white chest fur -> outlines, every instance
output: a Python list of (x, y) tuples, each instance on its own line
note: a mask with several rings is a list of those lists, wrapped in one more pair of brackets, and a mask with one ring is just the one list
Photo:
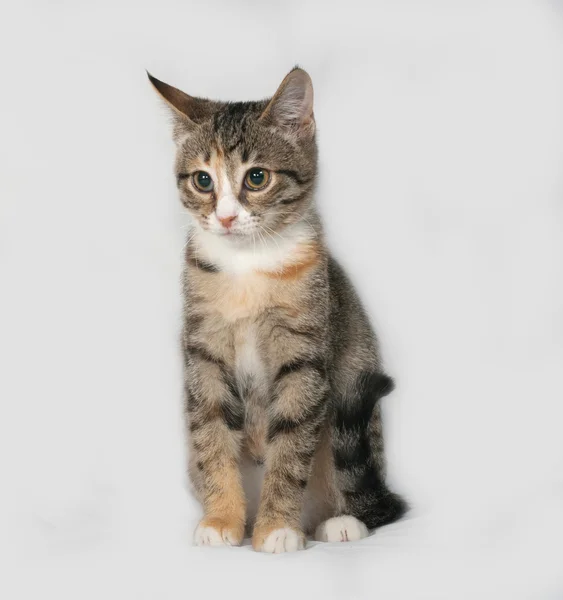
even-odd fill
[(244, 380), (252, 380), (257, 383), (264, 383), (266, 378), (266, 373), (265, 366), (260, 354), (259, 343), (256, 327), (253, 323), (246, 325), (242, 325), (237, 335), (236, 342), (236, 367), (237, 377)]
[(288, 260), (290, 261), (301, 244), (311, 239), (311, 229), (303, 223), (297, 223), (284, 231), (282, 235), (272, 236), (265, 238), (264, 236), (237, 241), (230, 236), (219, 235), (203, 230), (196, 225), (196, 244), (199, 253), (213, 264), (218, 265), (222, 271), (237, 275), (244, 275), (254, 271), (278, 271)]

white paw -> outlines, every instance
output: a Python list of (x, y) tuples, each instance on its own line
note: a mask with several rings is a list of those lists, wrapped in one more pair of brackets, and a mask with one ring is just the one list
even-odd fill
[(304, 536), (299, 532), (287, 527), (274, 530), (266, 537), (262, 546), (259, 550), (270, 553), (275, 553), (290, 552), (304, 549)]
[(359, 540), (368, 536), (368, 530), (364, 523), (352, 516), (345, 515), (329, 519), (318, 526), (315, 532), (315, 538), (317, 541), (332, 542), (355, 541)]
[(198, 546), (232, 546), (239, 545), (239, 543), (231, 531), (227, 529), (220, 531), (214, 527), (200, 524), (196, 529), (194, 535), (194, 543)]

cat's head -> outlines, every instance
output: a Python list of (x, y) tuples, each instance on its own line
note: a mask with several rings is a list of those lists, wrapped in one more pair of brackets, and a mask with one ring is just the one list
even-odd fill
[(191, 96), (149, 75), (150, 81), (171, 109), (174, 125), (173, 136), (177, 146), (175, 169), (181, 201), (202, 229), (237, 243), (247, 243), (256, 236), (280, 232), (304, 218), (311, 205), (317, 170), (317, 155), (313, 109), (313, 90), (310, 77), (303, 69), (295, 68), (285, 78), (272, 99), (249, 102), (218, 102)]

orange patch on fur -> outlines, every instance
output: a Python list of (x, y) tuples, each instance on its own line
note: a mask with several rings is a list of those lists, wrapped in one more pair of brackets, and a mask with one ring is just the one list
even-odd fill
[(304, 274), (319, 261), (318, 247), (309, 245), (301, 249), (301, 255), (297, 261), (286, 264), (280, 271), (258, 271), (258, 273), (273, 279), (284, 280), (292, 280), (300, 278)]
[(221, 197), (222, 193), (222, 175), (224, 168), (224, 155), (221, 148), (217, 145), (215, 154), (211, 160), (211, 164), (215, 171), (216, 175), (218, 179), (217, 184), (217, 188), (215, 194), (217, 199)]
[(225, 540), (224, 533), (228, 531), (231, 535), (229, 537), (236, 540), (236, 543), (240, 544), (244, 537), (245, 522), (238, 519), (209, 516), (205, 516), (200, 522), (200, 526), (207, 527), (211, 527), (217, 530)]
[(271, 287), (265, 282), (256, 276), (251, 274), (238, 278), (233, 278), (225, 276), (221, 280), (217, 280), (218, 285), (214, 292), (215, 299), (213, 301), (214, 306), (218, 309), (224, 319), (231, 322), (243, 318), (258, 314), (268, 305), (271, 293)]
[(205, 499), (205, 505), (206, 515), (210, 516), (244, 521), (245, 515), (245, 502), (238, 464), (233, 463), (223, 468), (215, 466), (207, 475), (209, 479), (211, 493)]

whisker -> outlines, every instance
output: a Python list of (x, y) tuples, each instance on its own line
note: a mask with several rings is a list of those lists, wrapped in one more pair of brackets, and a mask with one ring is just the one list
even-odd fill
[[(279, 252), (281, 253), (281, 249), (275, 238), (266, 230), (265, 226), (259, 225), (260, 228), (273, 240), (277, 247)], [(266, 228), (269, 229), (271, 228)]]
[(260, 231), (258, 231), (256, 232), (259, 237), (262, 244), (263, 245), (267, 245), (265, 240), (263, 236), (261, 235)]
[[(270, 236), (280, 251), (281, 252), (280, 248), (276, 240), (260, 225), (259, 226), (266, 234)], [(282, 271), (283, 269), (278, 271), (278, 279), (282, 280), (281, 279)], [(262, 237), (259, 231), (258, 234), (260, 235), (261, 239)]]
[(264, 225), (262, 226), (269, 231), (270, 231), (282, 239), (282, 241), (286, 241), (286, 238), (285, 238), (276, 231), (268, 226)]
[(257, 231), (257, 233), (260, 239), (263, 246), (267, 246), (267, 243), (265, 239), (260, 232), (261, 231)]
[[(282, 252), (280, 246), (277, 241), (275, 237), (274, 237), (270, 234), (261, 226), (259, 226), (263, 229), (264, 233), (268, 235), (274, 242), (281, 256)], [(269, 230), (269, 227), (268, 228)], [(283, 241), (283, 238), (282, 239)]]
[(299, 220), (303, 220), (305, 223), (312, 231), (317, 237), (318, 233), (314, 226), (311, 223), (303, 214), (288, 210), (277, 211), (279, 215), (295, 215), (299, 218), (297, 222), (299, 222)]
[(185, 251), (188, 245), (195, 237), (197, 232), (196, 233), (195, 229), (191, 235), (188, 234), (187, 239), (185, 243), (182, 248), (181, 253), (183, 254)]

